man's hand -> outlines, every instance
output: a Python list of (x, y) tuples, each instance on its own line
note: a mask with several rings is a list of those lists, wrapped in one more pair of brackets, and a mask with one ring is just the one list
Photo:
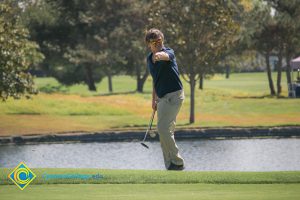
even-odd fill
[(152, 108), (153, 110), (157, 110), (157, 102), (154, 100), (152, 100)]
[(166, 53), (162, 51), (160, 52), (158, 52), (154, 54), (154, 62), (161, 60), (167, 61), (170, 60), (169, 57), (170, 56)]

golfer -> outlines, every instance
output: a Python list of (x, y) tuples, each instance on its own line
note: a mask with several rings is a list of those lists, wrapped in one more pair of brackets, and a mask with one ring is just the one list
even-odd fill
[(164, 46), (164, 35), (159, 29), (151, 29), (147, 31), (145, 38), (147, 45), (151, 51), (147, 57), (147, 66), (153, 78), (152, 107), (152, 108), (157, 111), (157, 129), (159, 134), (160, 142), (164, 158), (165, 166), (168, 170), (184, 170), (184, 160), (179, 153), (179, 151), (174, 138), (174, 134), (176, 122), (176, 117), (181, 107), (184, 97), (184, 93), (182, 83), (179, 77), (179, 72), (175, 57), (174, 51), (170, 48)]

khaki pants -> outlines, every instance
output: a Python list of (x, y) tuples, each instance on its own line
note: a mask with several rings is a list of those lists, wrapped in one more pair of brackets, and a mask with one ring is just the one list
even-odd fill
[(157, 128), (159, 135), (162, 150), (165, 164), (165, 167), (168, 168), (171, 163), (178, 165), (184, 165), (184, 159), (180, 156), (179, 151), (174, 138), (174, 134), (176, 122), (176, 117), (181, 107), (182, 103), (184, 99), (184, 93), (182, 89), (178, 91), (166, 94), (164, 97), (157, 99), (158, 103), (157, 104)]

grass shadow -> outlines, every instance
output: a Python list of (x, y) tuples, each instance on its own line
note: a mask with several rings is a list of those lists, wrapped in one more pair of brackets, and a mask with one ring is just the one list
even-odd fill
[(113, 128), (144, 128), (148, 126), (148, 124), (141, 124), (137, 125), (131, 125), (117, 126), (113, 126)]
[(42, 113), (33, 112), (25, 111), (24, 112), (22, 111), (18, 112), (14, 112), (6, 113), (8, 115), (42, 115)]
[(192, 123), (186, 122), (188, 123), (176, 124), (176, 127), (182, 127), (192, 125), (194, 123)]
[[(121, 95), (125, 95), (134, 94), (138, 94), (139, 92), (138, 93), (135, 89), (135, 91), (119, 92), (114, 92), (110, 93), (100, 94), (92, 95), (95, 96), (106, 96)], [(139, 93), (142, 94), (151, 94), (151, 92), (142, 92), (144, 93)]]
[(272, 95), (262, 95), (258, 96), (233, 96), (234, 99), (277, 99), (275, 98), (280, 99), (290, 99), (290, 98), (285, 96), (279, 95), (280, 96)]
[[(144, 123), (146, 124), (137, 124), (131, 125), (115, 126), (111, 127), (114, 128), (123, 128), (127, 129), (131, 128), (135, 129), (139, 129), (143, 128), (143, 129), (148, 127), (148, 124)], [(192, 124), (190, 123), (183, 123), (181, 124), (176, 124), (176, 127), (184, 127)], [(155, 128), (156, 127), (156, 123), (153, 123), (152, 128)]]
[(55, 93), (65, 93), (69, 92), (69, 89), (62, 85), (56, 86), (54, 86), (50, 84), (46, 84), (46, 85), (39, 88), (38, 90), (41, 92), (50, 94)]

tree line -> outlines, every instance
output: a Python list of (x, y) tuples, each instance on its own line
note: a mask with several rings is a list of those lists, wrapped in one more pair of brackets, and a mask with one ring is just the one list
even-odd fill
[[(280, 95), (282, 66), (286, 63), (287, 81), (291, 83), (289, 60), (300, 54), (300, 5), (298, 0), (193, 0), (189, 1), (177, 0), (79, 0), (34, 0), (30, 1), (20, 0), (5, 0), (0, 3), (0, 57), (1, 97), (4, 101), (10, 96), (18, 98), (24, 93), (31, 94), (36, 93), (33, 86), (32, 76), (27, 72), (31, 69), (39, 69), (49, 76), (55, 77), (61, 84), (70, 85), (77, 83), (86, 83), (90, 91), (96, 91), (96, 83), (107, 77), (109, 82), (109, 91), (113, 93), (113, 76), (120, 74), (125, 74), (135, 77), (137, 92), (143, 92), (143, 86), (149, 74), (146, 65), (146, 56), (148, 51), (144, 39), (145, 30), (154, 27), (160, 29), (165, 33), (166, 45), (174, 49), (183, 79), (189, 83), (191, 96), (190, 123), (194, 122), (195, 89), (198, 82), (203, 89), (203, 81), (215, 73), (223, 72), (233, 68), (244, 61), (245, 57), (252, 55), (250, 65), (254, 63), (252, 58), (264, 58), (270, 91), (270, 95)], [(275, 56), (279, 59), (276, 65), (277, 73), (276, 92), (271, 74), (270, 56)]]

